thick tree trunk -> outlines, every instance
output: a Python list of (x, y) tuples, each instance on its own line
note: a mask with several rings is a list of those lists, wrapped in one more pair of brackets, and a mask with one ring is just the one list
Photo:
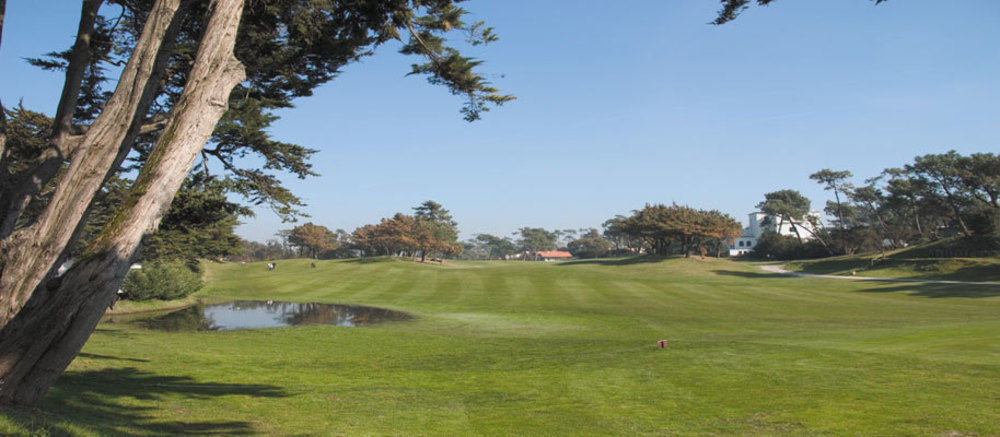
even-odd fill
[(227, 107), (230, 91), (245, 78), (243, 67), (233, 55), (236, 35), (243, 7), (243, 0), (218, 0), (201, 41), (189, 79), (166, 127), (157, 142), (123, 205), (77, 265), (64, 275), (51, 290), (39, 291), (14, 319), (0, 331), (0, 403), (25, 404), (38, 400), (77, 355), (105, 311), (129, 268), (130, 260), (145, 235), (155, 230), (192, 165)]
[[(1, 100), (0, 103), (0, 171), (5, 171), (7, 130), (6, 129), (6, 113)], [(6, 0), (0, 0), (0, 42), (2, 42), (3, 26), (5, 15)], [(0, 177), (4, 177), (1, 173)]]
[(102, 112), (88, 130), (46, 209), (34, 224), (17, 230), (1, 242), (0, 263), (4, 268), (0, 273), (0, 328), (10, 320), (49, 274), (70, 241), (96, 193), (106, 178), (123, 160), (138, 129), (139, 115), (145, 112), (155, 93), (155, 70), (162, 65), (165, 58), (160, 50), (167, 36), (178, 28), (174, 19), (182, 0), (157, 0), (129, 61), (122, 73), (117, 88)]

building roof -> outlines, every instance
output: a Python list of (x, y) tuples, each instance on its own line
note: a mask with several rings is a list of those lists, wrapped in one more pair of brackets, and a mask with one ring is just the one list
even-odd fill
[(540, 251), (536, 253), (541, 257), (544, 258), (572, 258), (572, 253), (565, 251)]

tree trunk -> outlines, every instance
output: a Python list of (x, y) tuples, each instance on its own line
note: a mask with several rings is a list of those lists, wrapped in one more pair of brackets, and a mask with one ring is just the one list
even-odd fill
[[(7, 167), (3, 164), (6, 157), (6, 116), (4, 107), (1, 100), (0, 103), (0, 171)], [(5, 15), (6, 0), (0, 0), (0, 42), (2, 42), (3, 26)]]
[(841, 202), (839, 198), (839, 194), (838, 190), (835, 186), (833, 190), (834, 191), (836, 200), (838, 219), (838, 226), (840, 233), (841, 245), (844, 252), (848, 254), (848, 245), (847, 241)]
[(64, 161), (68, 160), (79, 141), (70, 141), (72, 121), (79, 97), (84, 75), (91, 61), (91, 39), (95, 31), (94, 26), (98, 12), (103, 0), (85, 0), (83, 2), (76, 40), (71, 50), (66, 71), (63, 89), (57, 108), (48, 146), (40, 155), (36, 164), (14, 175), (3, 175), (8, 179), (4, 181), (5, 187), (0, 197), (0, 238), (5, 238), (11, 234), (24, 209), (35, 195), (57, 174)]
[(52, 289), (37, 292), (27, 305), (0, 332), (0, 402), (18, 404), (32, 403), (39, 399), (76, 356), (102, 316), (129, 268), (130, 260), (145, 235), (155, 230), (192, 165), (226, 109), (230, 92), (245, 77), (243, 67), (232, 55), (244, 0), (218, 0), (201, 41), (189, 79), (166, 127), (157, 142), (123, 205), (77, 264), (59, 280)]
[[(796, 224), (794, 220), (793, 221), (790, 217), (786, 217), (791, 224), (792, 228), (796, 235), (800, 244), (802, 244), (803, 240), (799, 231), (799, 226), (796, 226)], [(784, 221), (785, 217), (782, 217), (782, 221)], [(779, 232), (780, 230), (780, 223), (779, 225)]]
[(24, 304), (46, 276), (57, 267), (56, 262), (67, 246), (96, 193), (106, 178), (121, 162), (130, 149), (131, 141), (137, 131), (139, 115), (146, 111), (155, 93), (155, 71), (166, 59), (160, 48), (171, 31), (177, 31), (179, 21), (174, 19), (182, 0), (157, 0), (129, 61), (122, 73), (115, 91), (102, 112), (88, 130), (45, 211), (32, 225), (19, 229), (2, 241), (0, 284), (0, 327), (6, 324)]
[(959, 223), (962, 230), (963, 234), (967, 236), (971, 234), (966, 224), (963, 219), (959, 208), (958, 207), (950, 188), (942, 179), (936, 179), (942, 187), (946, 194), (946, 197), (950, 206), (952, 209), (956, 219)]
[[(6, 112), (1, 99), (0, 101), (0, 171), (5, 171), (6, 167), (6, 143), (7, 135)], [(6, 175), (0, 174), (0, 181)], [(0, 10), (0, 19), (2, 19), (2, 10)], [(2, 32), (2, 26), (0, 26), (0, 32)], [(5, 0), (0, 0), (1, 2)]]
[[(814, 238), (821, 243), (821, 244), (828, 253), (831, 256), (835, 255), (831, 248), (829, 246), (816, 232), (811, 229), (812, 227), (812, 221), (811, 226), (803, 228)], [(796, 234), (799, 237), (800, 243), (802, 240), (798, 230), (800, 226), (795, 226)], [(794, 227), (794, 222), (792, 222), (792, 223)]]

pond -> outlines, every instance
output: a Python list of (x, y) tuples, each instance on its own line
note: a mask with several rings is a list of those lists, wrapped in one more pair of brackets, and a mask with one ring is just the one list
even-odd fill
[(106, 320), (112, 323), (132, 323), (151, 329), (169, 331), (216, 331), (266, 328), (318, 324), (327, 324), (346, 327), (366, 326), (385, 321), (394, 321), (407, 320), (413, 318), (409, 314), (381, 308), (351, 305), (265, 301), (234, 301), (225, 303), (209, 304), (201, 304), (175, 311), (144, 316), (138, 315), (109, 316)]

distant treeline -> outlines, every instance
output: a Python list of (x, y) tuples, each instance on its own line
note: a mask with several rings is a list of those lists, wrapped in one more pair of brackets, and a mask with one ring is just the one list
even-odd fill
[[(764, 194), (757, 208), (779, 222), (796, 223), (793, 236), (764, 232), (750, 256), (781, 259), (810, 258), (894, 249), (954, 236), (977, 238), (976, 248), (954, 247), (928, 252), (926, 256), (987, 256), (997, 252), (1000, 233), (1000, 154), (978, 153), (966, 156), (952, 152), (919, 156), (901, 168), (890, 168), (856, 186), (851, 171), (822, 169), (809, 177), (833, 193), (834, 200), (826, 202), (824, 210), (832, 219), (825, 226), (811, 212), (811, 202), (797, 190), (785, 189)], [(648, 204), (628, 215), (617, 215), (604, 222), (601, 230), (594, 228), (551, 230), (524, 226), (510, 236), (480, 234), (459, 243), (457, 224), (441, 205), (429, 200), (414, 208), (414, 215), (399, 214), (359, 228), (350, 233), (309, 223), (277, 233), (279, 238), (266, 243), (244, 242), (242, 260), (259, 260), (291, 257), (338, 258), (388, 255), (474, 259), (530, 259), (539, 251), (564, 250), (579, 258), (586, 258), (643, 254), (726, 255), (733, 239), (742, 235), (742, 225), (732, 217), (716, 210), (703, 210), (681, 205)]]

